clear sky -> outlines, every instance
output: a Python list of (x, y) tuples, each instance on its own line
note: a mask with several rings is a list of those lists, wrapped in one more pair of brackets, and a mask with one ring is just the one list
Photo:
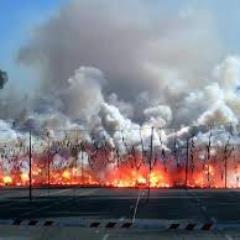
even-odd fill
[[(26, 92), (34, 85), (33, 74), (30, 70), (16, 63), (16, 57), (17, 51), (29, 37), (34, 26), (44, 21), (64, 4), (70, 0), (0, 0), (0, 23), (1, 35), (0, 39), (1, 43), (0, 60), (0, 68), (8, 72), (11, 83), (17, 87), (15, 88), (20, 88)], [(152, 6), (152, 10), (156, 11), (160, 8), (165, 7), (173, 11), (177, 10), (183, 6), (205, 9), (211, 13), (216, 23), (217, 30), (227, 52), (235, 54), (240, 54), (240, 43), (239, 39), (240, 35), (240, 1), (236, 0), (230, 0), (226, 1), (222, 0), (211, 0), (213, 1), (204, 0), (199, 1), (173, 0), (167, 1), (141, 0)]]
[(20, 46), (28, 39), (32, 29), (36, 24), (40, 24), (56, 11), (67, 0), (0, 0), (0, 23), (1, 35), (0, 40), (1, 44), (0, 57), (0, 68), (8, 72), (10, 83), (16, 87), (26, 92), (30, 88), (34, 85), (33, 74), (30, 70), (25, 67), (21, 66), (16, 62), (16, 58), (17, 52)]

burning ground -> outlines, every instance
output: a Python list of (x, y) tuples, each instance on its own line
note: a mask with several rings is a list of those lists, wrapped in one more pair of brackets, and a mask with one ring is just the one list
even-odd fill
[[(2, 185), (28, 185), (29, 152), (32, 152), (32, 170), (33, 184), (38, 185), (50, 184), (55, 185), (63, 185), (68, 184), (131, 187), (139, 186), (168, 187), (188, 186), (193, 187), (239, 187), (239, 138), (240, 98), (239, 94), (240, 78), (240, 58), (236, 55), (227, 55), (217, 37), (213, 19), (210, 12), (198, 9), (183, 8), (174, 13), (166, 9), (154, 14), (142, 1), (132, 1), (130, 6), (116, 1), (101, 1), (101, 5), (94, 1), (70, 1), (41, 25), (36, 27), (26, 43), (18, 52), (18, 62), (34, 69), (40, 78), (38, 89), (27, 101), (3, 88), (0, 105), (1, 152), (0, 165), (0, 179)], [(31, 130), (31, 150), (28, 136)]]
[(132, 187), (157, 187), (164, 188), (175, 187), (212, 188), (224, 188), (222, 187), (234, 188), (239, 187), (239, 173), (240, 169), (239, 154), (239, 149), (237, 128), (233, 129), (233, 126), (213, 126), (210, 130), (203, 126), (201, 136), (195, 136), (192, 129), (192, 133), (184, 138), (178, 138), (176, 132), (171, 132), (166, 137), (169, 141), (166, 146), (162, 141), (157, 143), (155, 138), (164, 134), (167, 130), (159, 129), (138, 129), (132, 130), (131, 134), (139, 134), (138, 142), (133, 145), (128, 142), (124, 135), (123, 131), (117, 131), (121, 138), (116, 146), (108, 140), (101, 141), (92, 139), (90, 141), (83, 138), (84, 134), (84, 130), (77, 130), (67, 131), (57, 130), (58, 134), (58, 138), (51, 136), (49, 132), (45, 132), (40, 136), (32, 136), (31, 150), (29, 146), (29, 135), (24, 134), (15, 141), (6, 143), (1, 146), (0, 176), (1, 180), (1, 185), (22, 186), (28, 185), (29, 181), (29, 152), (31, 151), (32, 157), (32, 182), (34, 186), (78, 185), (89, 186)]

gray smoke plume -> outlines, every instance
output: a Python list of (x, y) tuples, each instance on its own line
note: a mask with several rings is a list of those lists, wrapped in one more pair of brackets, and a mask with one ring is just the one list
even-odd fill
[[(19, 52), (18, 60), (25, 64), (34, 65), (39, 69), (43, 80), (42, 85), (43, 94), (58, 95), (62, 102), (63, 111), (77, 119), (87, 109), (81, 105), (89, 101), (90, 107), (91, 96), (86, 100), (87, 93), (93, 87), (87, 85), (81, 86), (81, 94), (77, 94), (77, 89), (65, 96), (63, 92), (71, 85), (68, 80), (75, 70), (83, 66), (99, 69), (106, 79), (106, 84), (100, 87), (105, 100), (109, 99), (108, 95), (114, 93), (119, 101), (128, 106), (124, 114), (136, 121), (141, 123), (145, 121), (146, 115), (142, 110), (146, 108), (157, 108), (162, 105), (167, 105), (172, 111), (172, 117), (168, 118), (173, 125), (190, 124), (193, 120), (192, 115), (197, 115), (194, 110), (190, 117), (177, 110), (184, 111), (182, 99), (191, 92), (205, 86), (208, 82), (209, 73), (216, 62), (222, 54), (220, 45), (216, 38), (213, 22), (208, 12), (198, 10), (184, 11), (184, 9), (175, 15), (169, 12), (168, 16), (163, 10), (159, 9), (158, 14), (153, 15), (148, 6), (140, 1), (134, 1), (130, 3), (119, 1), (72, 1), (64, 7), (41, 26), (36, 28), (32, 37), (26, 45)], [(143, 95), (147, 96), (145, 102), (140, 99)]]
[[(131, 3), (116, 0), (112, 1), (103, 0), (79, 1), (72, 0), (40, 26), (36, 27), (31, 38), (18, 52), (18, 61), (26, 65), (34, 66), (42, 78), (39, 96), (34, 99), (30, 113), (24, 115), (19, 123), (21, 127), (30, 127), (35, 129), (50, 128), (81, 128), (88, 129), (90, 133), (97, 132), (111, 143), (121, 145), (123, 134), (125, 140), (131, 144), (139, 144), (139, 135), (132, 134), (131, 129), (143, 129), (143, 142), (148, 142), (151, 134), (151, 127), (160, 128), (171, 127), (179, 129), (175, 134), (169, 134), (161, 131), (165, 142), (173, 140), (175, 136), (185, 137), (191, 133), (189, 125), (226, 124), (230, 122), (237, 124), (240, 117), (240, 100), (238, 91), (239, 85), (240, 60), (238, 56), (228, 56), (224, 59), (224, 53), (215, 30), (214, 23), (210, 13), (204, 10), (186, 8), (180, 10), (174, 14), (166, 8), (154, 13), (149, 5), (140, 0), (131, 1)], [(155, 141), (160, 145), (160, 139), (156, 137)], [(158, 131), (154, 133), (155, 137), (159, 135)], [(119, 133), (120, 128), (124, 133)]]
[[(34, 150), (40, 153), (54, 152), (52, 167), (64, 169), (68, 167), (82, 164), (92, 168), (98, 177), (103, 179), (107, 171), (112, 172), (119, 163), (138, 163), (135, 153), (141, 155), (141, 163), (152, 165), (152, 157), (165, 165), (165, 159), (170, 160), (170, 168), (178, 171), (179, 161), (193, 160), (195, 154), (198, 163), (202, 161), (204, 167), (201, 171), (205, 172), (205, 162), (212, 157), (223, 156), (225, 160), (232, 150), (227, 148), (231, 145), (239, 146), (240, 142), (239, 132), (240, 106), (240, 57), (235, 55), (229, 56), (223, 50), (210, 12), (204, 10), (185, 8), (174, 13), (162, 3), (158, 5), (161, 9), (153, 11), (147, 1), (137, 0), (130, 1), (112, 0), (71, 0), (54, 15), (35, 28), (32, 35), (18, 53), (18, 62), (34, 68), (41, 78), (40, 87), (32, 99), (22, 99), (13, 92), (0, 99), (0, 130), (5, 129), (0, 137), (0, 143), (8, 143), (16, 148), (17, 144), (29, 146), (29, 130), (31, 130)], [(8, 173), (15, 165), (0, 157), (0, 161)], [(27, 173), (28, 165), (25, 157), (21, 168), (23, 173)], [(231, 173), (232, 181), (239, 176), (237, 172)], [(221, 165), (223, 161), (222, 157), (215, 160)], [(0, 81), (0, 89), (4, 82), (3, 77)], [(174, 176), (174, 172), (169, 171), (170, 175)]]

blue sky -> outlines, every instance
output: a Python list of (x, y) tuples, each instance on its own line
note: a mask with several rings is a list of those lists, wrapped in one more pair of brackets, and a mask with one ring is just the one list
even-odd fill
[[(8, 72), (11, 84), (26, 92), (34, 86), (33, 73), (30, 69), (22, 66), (16, 63), (16, 55), (17, 51), (29, 37), (34, 26), (44, 21), (52, 14), (64, 4), (68, 2), (68, 0), (0, 0), (0, 22), (1, 36), (0, 67)], [(169, 1), (141, 0), (153, 6), (153, 11), (163, 6), (174, 11), (184, 6), (190, 6), (197, 8), (205, 9), (211, 12), (215, 20), (217, 30), (227, 52), (235, 54), (240, 54), (240, 44), (239, 40), (240, 34), (240, 1), (236, 0), (225, 1), (217, 0), (194, 1), (184, 0), (180, 1), (176, 0)]]
[(0, 23), (1, 35), (0, 39), (1, 43), (0, 60), (0, 68), (7, 71), (8, 73), (11, 84), (25, 92), (34, 85), (33, 77), (33, 73), (28, 69), (16, 63), (16, 55), (19, 48), (28, 38), (31, 33), (31, 31), (36, 24), (41, 24), (45, 20), (59, 8), (67, 0), (22, 0), (24, 1), (16, 0), (0, 0)]

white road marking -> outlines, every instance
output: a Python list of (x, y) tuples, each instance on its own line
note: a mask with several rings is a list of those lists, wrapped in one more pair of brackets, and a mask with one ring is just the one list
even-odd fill
[[(115, 199), (119, 200), (126, 199), (136, 199), (136, 195), (135, 197), (133, 196), (103, 196), (105, 197), (101, 196), (97, 196), (93, 195), (95, 196), (90, 196), (89, 199), (102, 199), (100, 198), (109, 199)], [(151, 199), (157, 199), (155, 200), (160, 199), (158, 200), (165, 199), (192, 199), (195, 197), (193, 196), (188, 196), (170, 197), (172, 196), (168, 197), (164, 196), (165, 197), (159, 196), (150, 196)], [(132, 205), (133, 207), (135, 206), (133, 205)]]
[(226, 239), (229, 240), (233, 240), (233, 239), (229, 234), (225, 234)]
[[(67, 199), (63, 201), (57, 201), (49, 205), (36, 209), (34, 209), (28, 212), (26, 212), (23, 214), (21, 215), (24, 216), (25, 216), (32, 213), (39, 212), (39, 211), (47, 209), (52, 207), (53, 205), (61, 203), (68, 201), (70, 200), (68, 199)], [(97, 191), (97, 189), (91, 189), (87, 191), (85, 191), (83, 192), (78, 194), (78, 196), (82, 196), (91, 194), (92, 193)], [(70, 190), (72, 189), (67, 189)]]
[[(0, 206), (1, 208), (6, 207), (10, 207), (12, 205), (16, 205), (16, 201), (7, 202), (1, 203), (1, 200), (0, 202)], [(66, 189), (62, 190), (59, 191), (55, 192), (54, 192), (48, 195), (53, 195), (64, 192), (69, 190), (70, 189)], [(11, 196), (6, 196), (2, 198), (5, 200), (3, 201), (7, 201), (5, 199), (9, 198)], [(39, 196), (45, 196), (49, 194), (39, 194), (41, 195), (36, 195)], [(26, 192), (26, 193), (21, 196), (27, 196), (28, 192)], [(12, 193), (15, 193), (13, 194), (17, 196), (19, 194), (15, 192)], [(13, 189), (12, 191), (14, 191)], [(19, 201), (18, 199), (17, 201)], [(34, 194), (33, 195), (34, 197)]]
[(117, 220), (122, 221), (123, 221), (127, 218), (124, 216), (121, 217)]
[(136, 203), (133, 216), (132, 219), (132, 223), (134, 223), (136, 218), (136, 215), (138, 207), (141, 197), (141, 195), (143, 195), (141, 191), (139, 191), (139, 192)]
[(57, 194), (69, 191), (71, 189), (63, 189), (63, 190), (48, 192), (50, 193), (43, 193), (41, 194), (40, 192), (40, 196), (48, 196)]
[(105, 234), (102, 239), (103, 240), (107, 240), (109, 236), (109, 234)]
[(14, 193), (14, 196), (19, 196), (17, 197), (21, 196), (21, 197), (25, 196), (25, 191), (13, 190), (15, 189), (11, 190), (10, 190), (6, 192), (2, 192), (0, 189), (0, 202), (2, 199), (6, 200), (4, 199), (11, 197)]

